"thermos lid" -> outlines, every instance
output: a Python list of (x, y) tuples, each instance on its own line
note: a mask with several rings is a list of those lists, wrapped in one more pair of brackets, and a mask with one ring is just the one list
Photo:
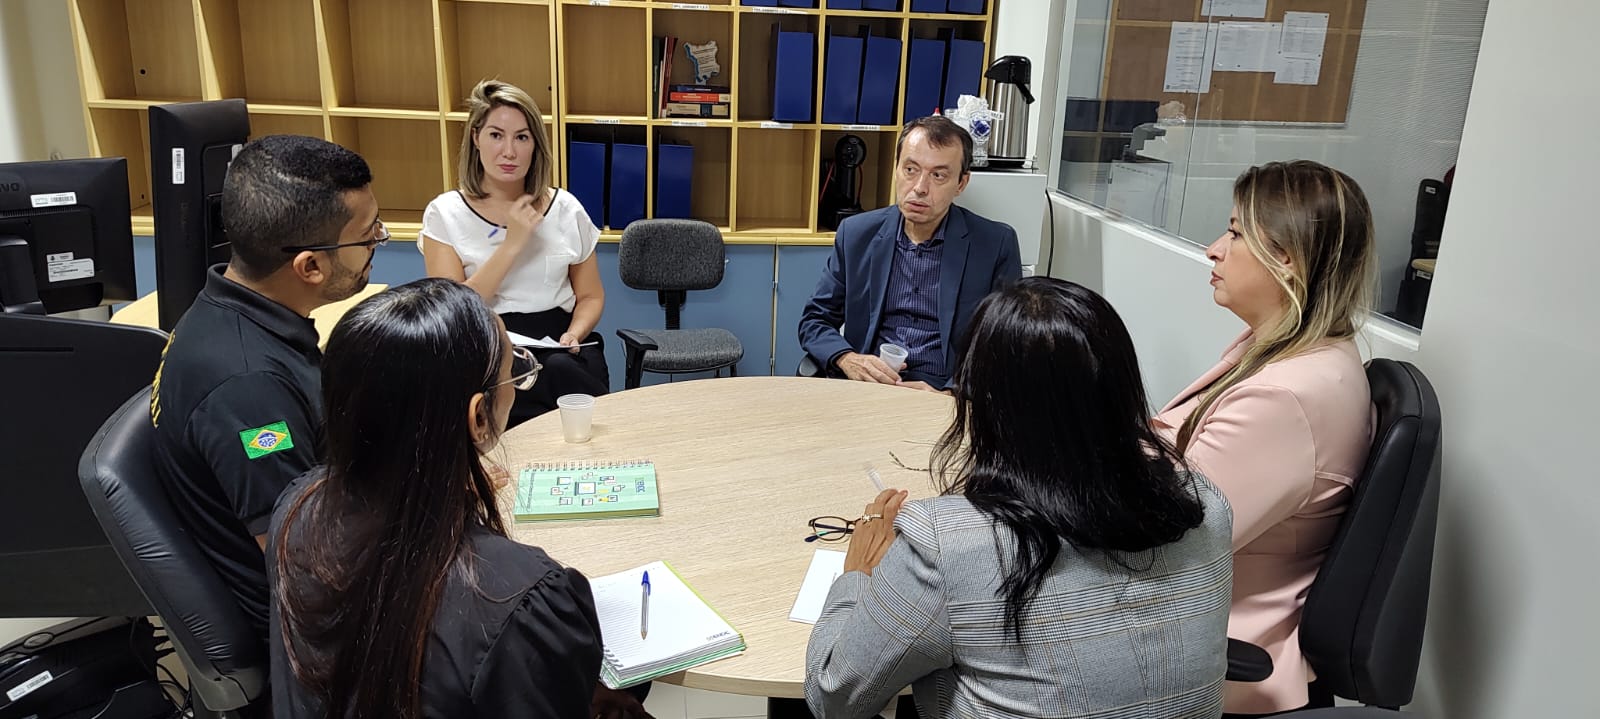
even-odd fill
[(1026, 56), (1008, 55), (995, 59), (985, 74), (985, 78), (998, 82), (1017, 85), (1027, 103), (1031, 104), (1034, 100), (1031, 90), (1031, 62)]

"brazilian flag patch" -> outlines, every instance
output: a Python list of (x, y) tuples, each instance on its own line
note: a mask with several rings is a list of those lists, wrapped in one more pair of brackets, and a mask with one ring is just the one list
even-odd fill
[(280, 421), (265, 426), (240, 432), (240, 437), (247, 455), (251, 460), (276, 452), (292, 448), (294, 444), (285, 421)]

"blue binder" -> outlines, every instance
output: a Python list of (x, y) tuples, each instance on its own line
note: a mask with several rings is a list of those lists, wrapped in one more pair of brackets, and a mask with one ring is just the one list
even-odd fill
[(984, 0), (948, 0), (948, 12), (960, 14), (984, 14)]
[(689, 218), (691, 212), (693, 152), (693, 145), (662, 144), (657, 146), (657, 182), (655, 198), (655, 218)]
[(785, 7), (808, 8), (817, 8), (817, 0), (778, 0), (778, 4)]
[(911, 11), (917, 13), (943, 13), (947, 12), (947, 0), (911, 0)]
[(866, 40), (859, 102), (856, 122), (861, 124), (894, 125), (894, 103), (897, 93), (900, 67), (901, 43), (898, 39), (879, 36), (868, 36)]
[(855, 10), (859, 10), (863, 9), (863, 4), (862, 0), (828, 0), (827, 5), (828, 9)]
[(861, 88), (864, 43), (863, 38), (829, 34), (828, 39), (823, 91), (822, 122), (833, 124), (851, 124), (856, 122), (858, 104)]
[(643, 145), (614, 143), (612, 147), (610, 175), (610, 197), (608, 207), (607, 223), (610, 228), (620, 230), (633, 221), (643, 219), (645, 212), (645, 197), (647, 170), (647, 148)]
[(796, 122), (809, 123), (813, 120), (816, 37), (810, 32), (791, 32), (778, 30), (775, 44), (773, 93), (774, 97), (773, 120), (781, 122)]
[(591, 221), (597, 226), (604, 226), (605, 222), (606, 144), (593, 142), (569, 141), (569, 184), (567, 189), (583, 206)]
[(946, 44), (944, 40), (911, 38), (904, 106), (904, 121), (908, 122), (914, 119), (934, 114), (940, 110), (944, 81), (944, 71)]
[(943, 108), (953, 108), (957, 106), (959, 96), (963, 94), (978, 96), (982, 74), (983, 42), (950, 38), (949, 43), (943, 101)]
[(745, 6), (775, 7), (777, 4), (777, 0), (741, 0), (741, 4)]
[(863, 0), (863, 9), (874, 11), (887, 11), (894, 12), (899, 10), (899, 0)]

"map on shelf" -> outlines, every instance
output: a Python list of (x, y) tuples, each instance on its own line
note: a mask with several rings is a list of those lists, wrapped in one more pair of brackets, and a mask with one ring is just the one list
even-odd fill
[(660, 510), (655, 468), (650, 461), (629, 461), (625, 462), (587, 462), (537, 463), (524, 466), (517, 471), (514, 519), (519, 522), (576, 519), (659, 516)]

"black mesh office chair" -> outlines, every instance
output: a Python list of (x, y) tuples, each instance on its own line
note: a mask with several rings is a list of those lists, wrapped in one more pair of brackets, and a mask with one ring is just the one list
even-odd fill
[(126, 401), (106, 422), (90, 442), (79, 465), (80, 482), (91, 507), (120, 558), (162, 621), (188, 674), (198, 717), (207, 709), (215, 716), (244, 717), (260, 714), (265, 702), (250, 706), (267, 691), (268, 677), (266, 649), (227, 587), (185, 531), (170, 504), (151, 456), (155, 433), (149, 418), (150, 389), (145, 388)]
[(655, 219), (631, 222), (621, 236), (619, 248), (619, 274), (626, 285), (634, 289), (657, 291), (666, 315), (664, 330), (618, 329), (616, 334), (624, 343), (626, 367), (625, 389), (639, 387), (643, 371), (667, 374), (678, 374), (727, 370), (734, 377), (744, 352), (740, 341), (728, 330), (715, 328), (681, 329), (680, 318), (687, 291), (713, 289), (722, 282), (725, 264), (725, 247), (720, 231), (709, 223), (691, 220)]
[[(1307, 598), (1300, 622), (1300, 645), (1318, 678), (1311, 704), (1331, 707), (1334, 695), (1374, 707), (1393, 709), (1411, 702), (1418, 672), (1428, 600), (1438, 507), (1441, 410), (1436, 394), (1424, 375), (1410, 363), (1375, 358), (1368, 364), (1367, 374), (1377, 415), (1373, 446), (1354, 494)], [(1271, 674), (1270, 659), (1256, 647), (1231, 640), (1229, 679), (1241, 681), (1259, 680)], [(1360, 709), (1296, 712), (1294, 717), (1361, 717)]]

